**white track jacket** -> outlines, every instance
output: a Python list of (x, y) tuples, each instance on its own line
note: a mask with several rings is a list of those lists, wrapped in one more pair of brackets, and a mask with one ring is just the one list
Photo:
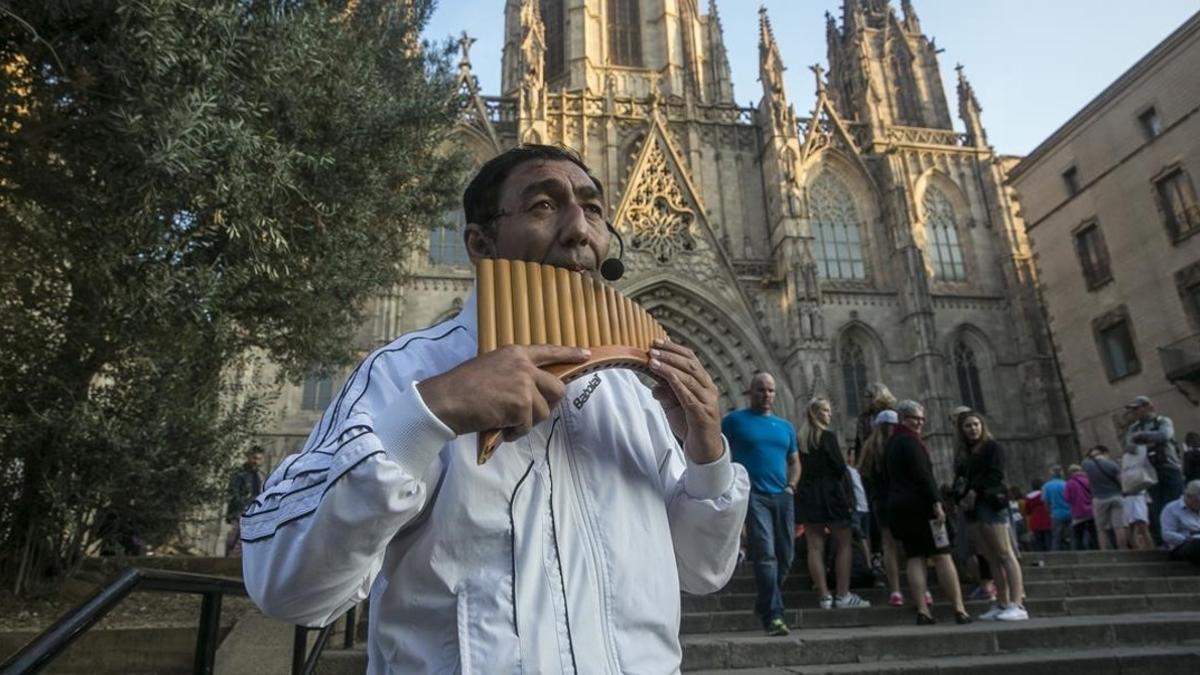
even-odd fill
[(477, 353), (474, 293), (455, 319), (402, 337), (371, 355), (359, 366), (311, 434), (302, 453), (285, 458), (242, 518), (244, 580), (253, 600), (269, 616), (311, 626), (325, 625), (370, 595), (369, 673), (673, 673), (680, 668), (680, 590), (701, 594), (721, 589), (733, 572), (749, 491), (745, 469), (730, 462), (728, 447), (722, 459), (702, 466), (689, 462), (671, 433), (661, 406), (630, 370), (608, 370), (573, 382), (551, 417), (522, 439), (502, 445), (486, 465), (476, 465), (477, 434), (457, 437), (426, 408), (415, 383), (449, 370)]

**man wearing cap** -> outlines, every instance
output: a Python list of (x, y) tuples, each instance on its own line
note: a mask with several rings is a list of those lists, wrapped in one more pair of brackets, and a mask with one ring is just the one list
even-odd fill
[(1134, 413), (1136, 420), (1128, 429), (1125, 441), (1125, 452), (1132, 452), (1139, 444), (1147, 448), (1147, 456), (1158, 475), (1158, 482), (1148, 489), (1150, 500), (1149, 510), (1151, 532), (1156, 544), (1162, 545), (1160, 516), (1166, 504), (1178, 499), (1182, 493), (1184, 485), (1181, 461), (1176, 444), (1172, 420), (1166, 416), (1158, 415), (1150, 398), (1144, 395), (1135, 397), (1126, 407)]

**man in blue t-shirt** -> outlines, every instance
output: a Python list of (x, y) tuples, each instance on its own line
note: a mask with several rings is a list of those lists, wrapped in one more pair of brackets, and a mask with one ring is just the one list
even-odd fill
[(754, 567), (757, 592), (756, 611), (769, 635), (787, 635), (789, 630), (783, 615), (782, 586), (794, 558), (794, 490), (801, 476), (796, 435), (792, 423), (771, 414), (775, 393), (775, 382), (770, 374), (760, 373), (753, 378), (749, 394), (749, 407), (729, 414), (722, 420), (722, 432), (728, 441), (734, 461), (744, 466), (750, 479), (751, 491), (746, 520), (747, 545)]
[(1065, 499), (1065, 482), (1062, 475), (1062, 466), (1056, 465), (1050, 468), (1051, 477), (1042, 487), (1043, 498), (1050, 512), (1053, 529), (1051, 547), (1051, 551), (1066, 550), (1071, 548), (1071, 519), (1070, 508)]

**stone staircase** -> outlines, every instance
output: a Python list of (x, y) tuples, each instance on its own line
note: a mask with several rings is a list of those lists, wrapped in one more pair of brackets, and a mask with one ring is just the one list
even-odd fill
[[(978, 623), (955, 626), (948, 602), (935, 591), (935, 626), (916, 627), (912, 609), (887, 606), (886, 592), (877, 588), (858, 592), (874, 604), (866, 609), (820, 610), (806, 574), (793, 575), (785, 589), (786, 618), (794, 630), (789, 637), (765, 637), (753, 612), (754, 586), (750, 568), (742, 564), (724, 590), (708, 596), (682, 596), (683, 671), (710, 673), (927, 673), (950, 674), (1007, 673), (1060, 675), (1063, 668), (1086, 668), (1089, 675), (1141, 673), (1159, 675), (1200, 672), (1200, 568), (1169, 561), (1161, 551), (1026, 553), (1023, 559), (1031, 620), (1017, 623)], [(337, 675), (363, 672), (367, 665), (363, 647), (350, 650), (327, 649), (316, 672)], [(973, 602), (967, 606), (974, 616), (987, 610), (987, 602)]]

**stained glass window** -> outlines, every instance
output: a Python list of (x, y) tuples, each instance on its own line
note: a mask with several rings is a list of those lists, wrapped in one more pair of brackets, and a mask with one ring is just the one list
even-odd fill
[(982, 391), (979, 368), (977, 362), (975, 352), (965, 343), (961, 341), (956, 344), (954, 352), (954, 362), (957, 376), (961, 403), (982, 413), (986, 412), (985, 403)]
[(956, 227), (954, 209), (949, 199), (941, 189), (931, 184), (925, 191), (923, 203), (927, 245), (927, 253), (932, 264), (935, 277), (947, 281), (966, 281), (965, 265)]
[(813, 252), (820, 276), (829, 279), (862, 279), (866, 277), (860, 230), (860, 223), (851, 194), (844, 181), (828, 171), (823, 171), (811, 184), (809, 190)]
[(842, 345), (840, 358), (841, 364), (847, 416), (855, 419), (862, 411), (863, 398), (867, 383), (867, 369), (865, 353), (861, 346), (852, 340), (848, 340)]

